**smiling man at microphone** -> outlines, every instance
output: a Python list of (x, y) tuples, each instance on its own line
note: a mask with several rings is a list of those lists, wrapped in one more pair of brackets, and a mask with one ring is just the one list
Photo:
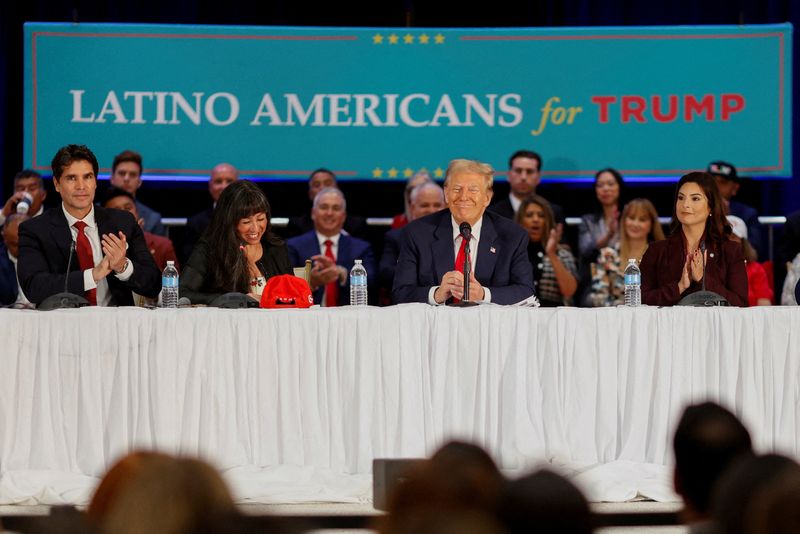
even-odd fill
[[(528, 237), (525, 231), (510, 220), (485, 210), (492, 199), (493, 170), (491, 166), (473, 160), (457, 159), (450, 162), (447, 170), (444, 187), (447, 209), (416, 220), (409, 224), (404, 232), (392, 291), (394, 303), (425, 302), (436, 305), (457, 301), (490, 302), (501, 304), (513, 304), (524, 300), (534, 294), (532, 270), (527, 254)], [(469, 272), (469, 295), (464, 294), (465, 272)], [(469, 255), (465, 252), (469, 243)]]
[(149, 252), (141, 230), (132, 215), (125, 211), (95, 207), (93, 203), (97, 184), (98, 162), (90, 149), (82, 145), (67, 145), (59, 150), (52, 160), (53, 180), (55, 188), (62, 198), (61, 206), (46, 211), (41, 215), (20, 225), (18, 275), (25, 294), (35, 305), (64, 290), (85, 297), (91, 305), (111, 306), (133, 305), (132, 291), (147, 297), (157, 297), (160, 290), (160, 274)]

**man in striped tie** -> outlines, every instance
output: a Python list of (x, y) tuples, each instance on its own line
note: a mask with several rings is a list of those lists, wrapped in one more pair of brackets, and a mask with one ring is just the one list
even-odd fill
[(67, 145), (59, 150), (52, 161), (54, 187), (62, 199), (61, 205), (46, 211), (40, 216), (27, 221), (20, 226), (18, 274), (23, 291), (32, 303), (39, 304), (48, 297), (65, 291), (85, 297), (91, 305), (114, 306), (133, 305), (132, 291), (155, 299), (160, 291), (160, 274), (148, 250), (142, 231), (131, 214), (120, 210), (106, 209), (94, 206), (98, 167), (97, 159), (90, 149), (82, 145)]

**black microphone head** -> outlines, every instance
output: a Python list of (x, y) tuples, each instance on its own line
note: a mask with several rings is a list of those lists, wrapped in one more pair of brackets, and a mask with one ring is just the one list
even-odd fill
[(461, 223), (459, 229), (462, 236), (470, 236), (471, 234), (471, 225), (467, 222), (466, 221)]

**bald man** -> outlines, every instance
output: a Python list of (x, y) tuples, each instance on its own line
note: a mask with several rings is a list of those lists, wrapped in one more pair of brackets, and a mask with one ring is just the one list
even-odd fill
[(196, 243), (202, 235), (209, 224), (218, 199), (224, 189), (231, 184), (239, 179), (239, 171), (232, 165), (228, 163), (218, 163), (211, 171), (208, 183), (208, 190), (213, 203), (213, 206), (204, 211), (191, 216), (187, 221), (183, 248), (182, 249), (182, 261), (185, 263)]

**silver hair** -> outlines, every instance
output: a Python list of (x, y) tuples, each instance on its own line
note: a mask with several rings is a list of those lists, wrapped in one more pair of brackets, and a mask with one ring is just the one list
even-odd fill
[(433, 189), (437, 190), (440, 194), (444, 201), (444, 193), (442, 187), (436, 183), (431, 181), (432, 182), (424, 182), (415, 187), (411, 190), (410, 197), (410, 203), (413, 204), (415, 203), (418, 196), (423, 190), (428, 189)]
[(340, 189), (333, 187), (326, 187), (319, 191), (315, 197), (313, 203), (313, 208), (317, 210), (320, 199), (323, 195), (330, 194), (334, 194), (341, 198), (343, 205), (343, 209), (345, 212), (347, 208), (345, 196)]

